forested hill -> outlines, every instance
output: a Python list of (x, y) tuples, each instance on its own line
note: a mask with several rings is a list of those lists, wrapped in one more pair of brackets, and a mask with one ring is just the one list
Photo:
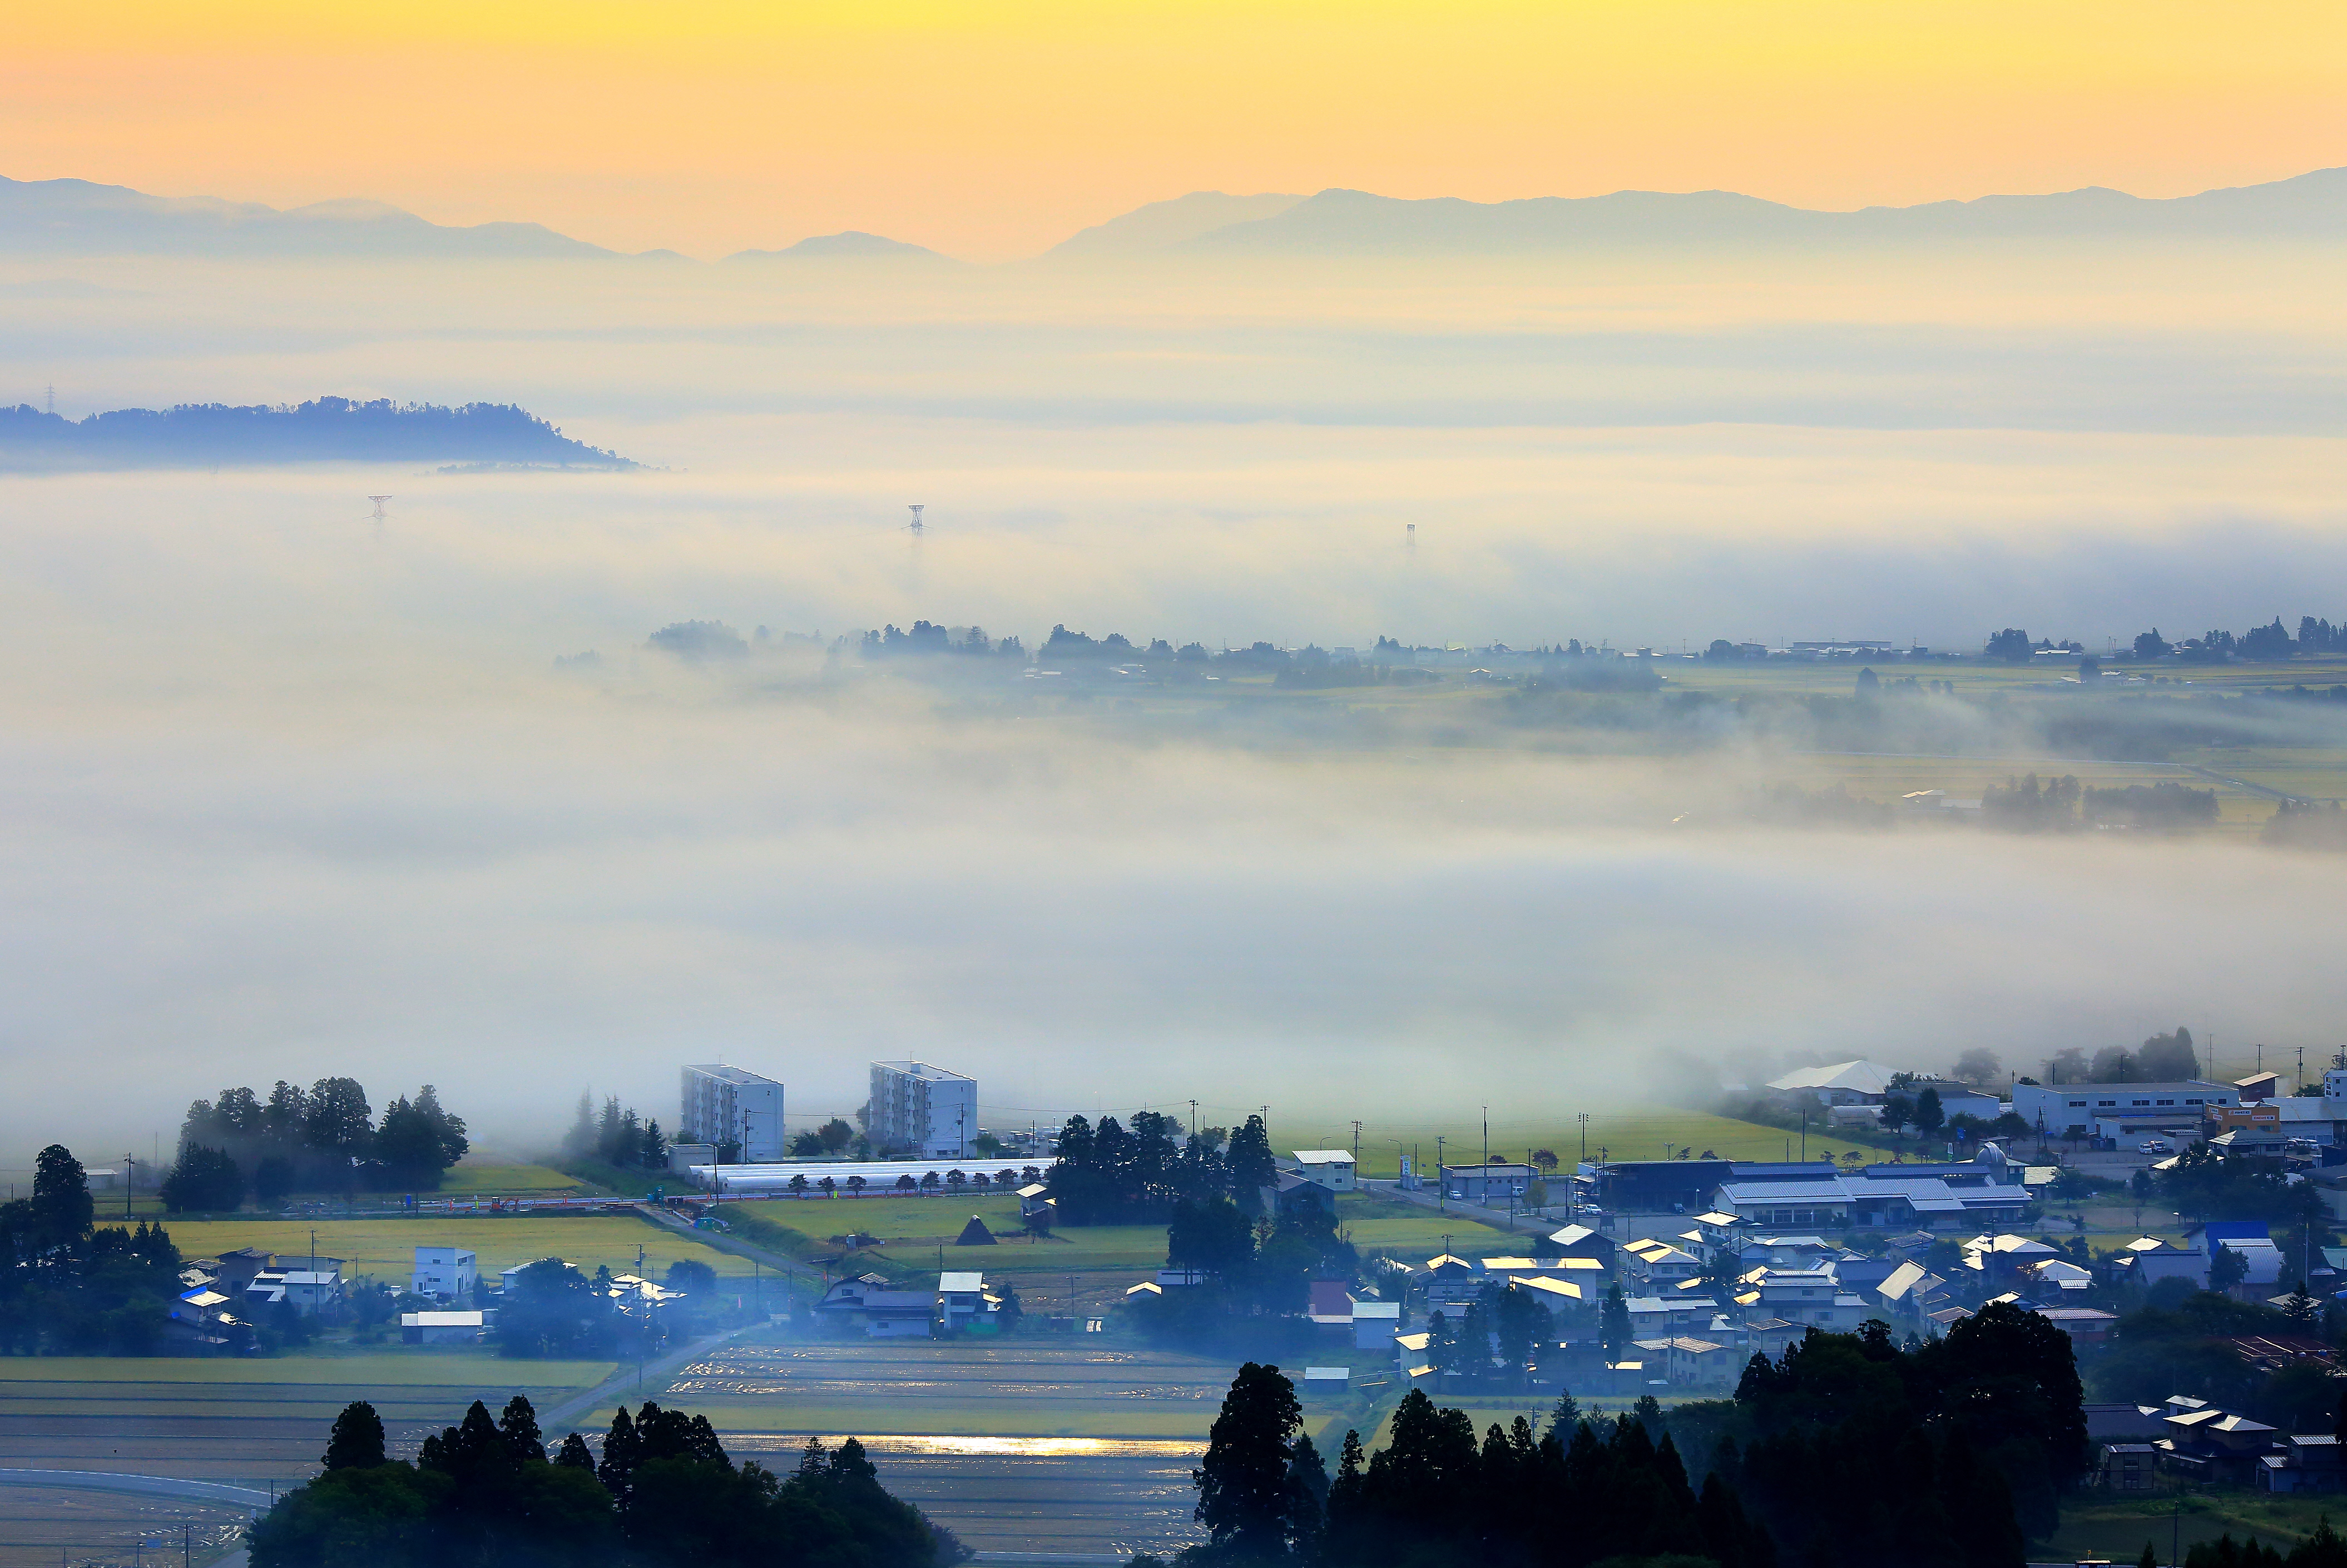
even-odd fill
[(94, 414), (76, 422), (27, 405), (0, 409), (0, 468), (52, 470), (334, 461), (423, 461), (625, 469), (638, 465), (615, 454), (564, 436), (558, 428), (518, 405), (475, 403), (459, 407), (326, 397), (291, 406), (176, 405), (167, 410), (125, 409)]

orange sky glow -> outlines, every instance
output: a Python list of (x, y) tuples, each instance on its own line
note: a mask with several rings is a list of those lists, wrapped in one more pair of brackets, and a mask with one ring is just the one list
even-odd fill
[(671, 247), (707, 257), (854, 227), (985, 261), (1031, 253), (1120, 210), (1194, 190), (1309, 191), (1331, 186), (1479, 199), (1721, 187), (1809, 206), (1844, 207), (2101, 184), (2160, 196), (2347, 163), (2347, 8), (2333, 1), (2013, 0), (1548, 0), (1542, 4), (1224, 3), (897, 0), (819, 4), (355, 0), (332, 8), (277, 0), (97, 0), (82, 6), (19, 7), (0, 28), (0, 175), (89, 178), (169, 195), (211, 194), (285, 205), (342, 196), (376, 197), (447, 223), (526, 218), (617, 249)]

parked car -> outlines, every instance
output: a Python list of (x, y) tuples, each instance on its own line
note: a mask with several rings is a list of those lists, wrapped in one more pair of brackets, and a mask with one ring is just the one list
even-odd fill
[(2168, 1143), (2157, 1140), (2147, 1140), (2137, 1146), (2138, 1153), (2148, 1154), (2165, 1154), (2172, 1152)]

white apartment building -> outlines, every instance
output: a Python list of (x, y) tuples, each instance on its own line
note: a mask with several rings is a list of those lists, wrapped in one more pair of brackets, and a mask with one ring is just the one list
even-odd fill
[(873, 1063), (866, 1129), (871, 1142), (878, 1148), (909, 1148), (921, 1159), (965, 1159), (979, 1131), (976, 1081), (919, 1061)]
[(728, 1064), (687, 1065), (682, 1072), (682, 1112), (674, 1142), (714, 1145), (730, 1143), (739, 1145), (741, 1163), (767, 1163), (782, 1161), (786, 1152), (784, 1084)]

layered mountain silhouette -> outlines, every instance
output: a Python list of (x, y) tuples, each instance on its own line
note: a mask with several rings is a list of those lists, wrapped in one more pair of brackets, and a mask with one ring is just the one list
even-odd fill
[(1484, 204), (1455, 199), (1398, 200), (1353, 190), (1327, 190), (1267, 216), (1213, 228), (1176, 241), (1168, 250), (1191, 253), (1320, 255), (1390, 253), (1508, 254), (1594, 246), (1691, 246), (1781, 243), (1891, 243), (1969, 240), (2116, 240), (2157, 239), (2332, 241), (2347, 237), (2347, 169), (2333, 169), (2258, 186), (2218, 190), (2183, 198), (2148, 200), (2098, 187), (2050, 195), (2002, 196), (1841, 212), (1805, 210), (1726, 191), (1676, 193), (1624, 191), (1593, 198), (1538, 198)]
[(166, 410), (128, 409), (94, 414), (77, 422), (26, 405), (0, 409), (0, 469), (58, 471), (126, 467), (272, 464), (307, 461), (424, 461), (493, 466), (635, 468), (636, 463), (568, 437), (548, 423), (515, 405), (477, 404), (456, 407), (323, 397), (297, 405), (180, 405)]
[[(2347, 169), (2328, 169), (2278, 181), (2171, 199), (2146, 199), (2103, 188), (1838, 211), (1806, 210), (1736, 193), (1623, 191), (1590, 198), (1547, 197), (1484, 203), (1452, 198), (1406, 200), (1333, 189), (1310, 196), (1200, 192), (1147, 205), (1078, 233), (1046, 253), (1052, 262), (1126, 261), (1152, 257), (1528, 256), (1582, 248), (1909, 244), (1983, 240), (2080, 241), (2332, 241), (2347, 238)], [(209, 254), (229, 256), (622, 259), (621, 254), (524, 221), (447, 227), (374, 201), (336, 200), (288, 210), (203, 198), (163, 198), (77, 179), (0, 181), (0, 254)], [(729, 257), (729, 261), (945, 262), (936, 251), (881, 236), (850, 231)], [(630, 259), (678, 259), (673, 251), (653, 251)]]

